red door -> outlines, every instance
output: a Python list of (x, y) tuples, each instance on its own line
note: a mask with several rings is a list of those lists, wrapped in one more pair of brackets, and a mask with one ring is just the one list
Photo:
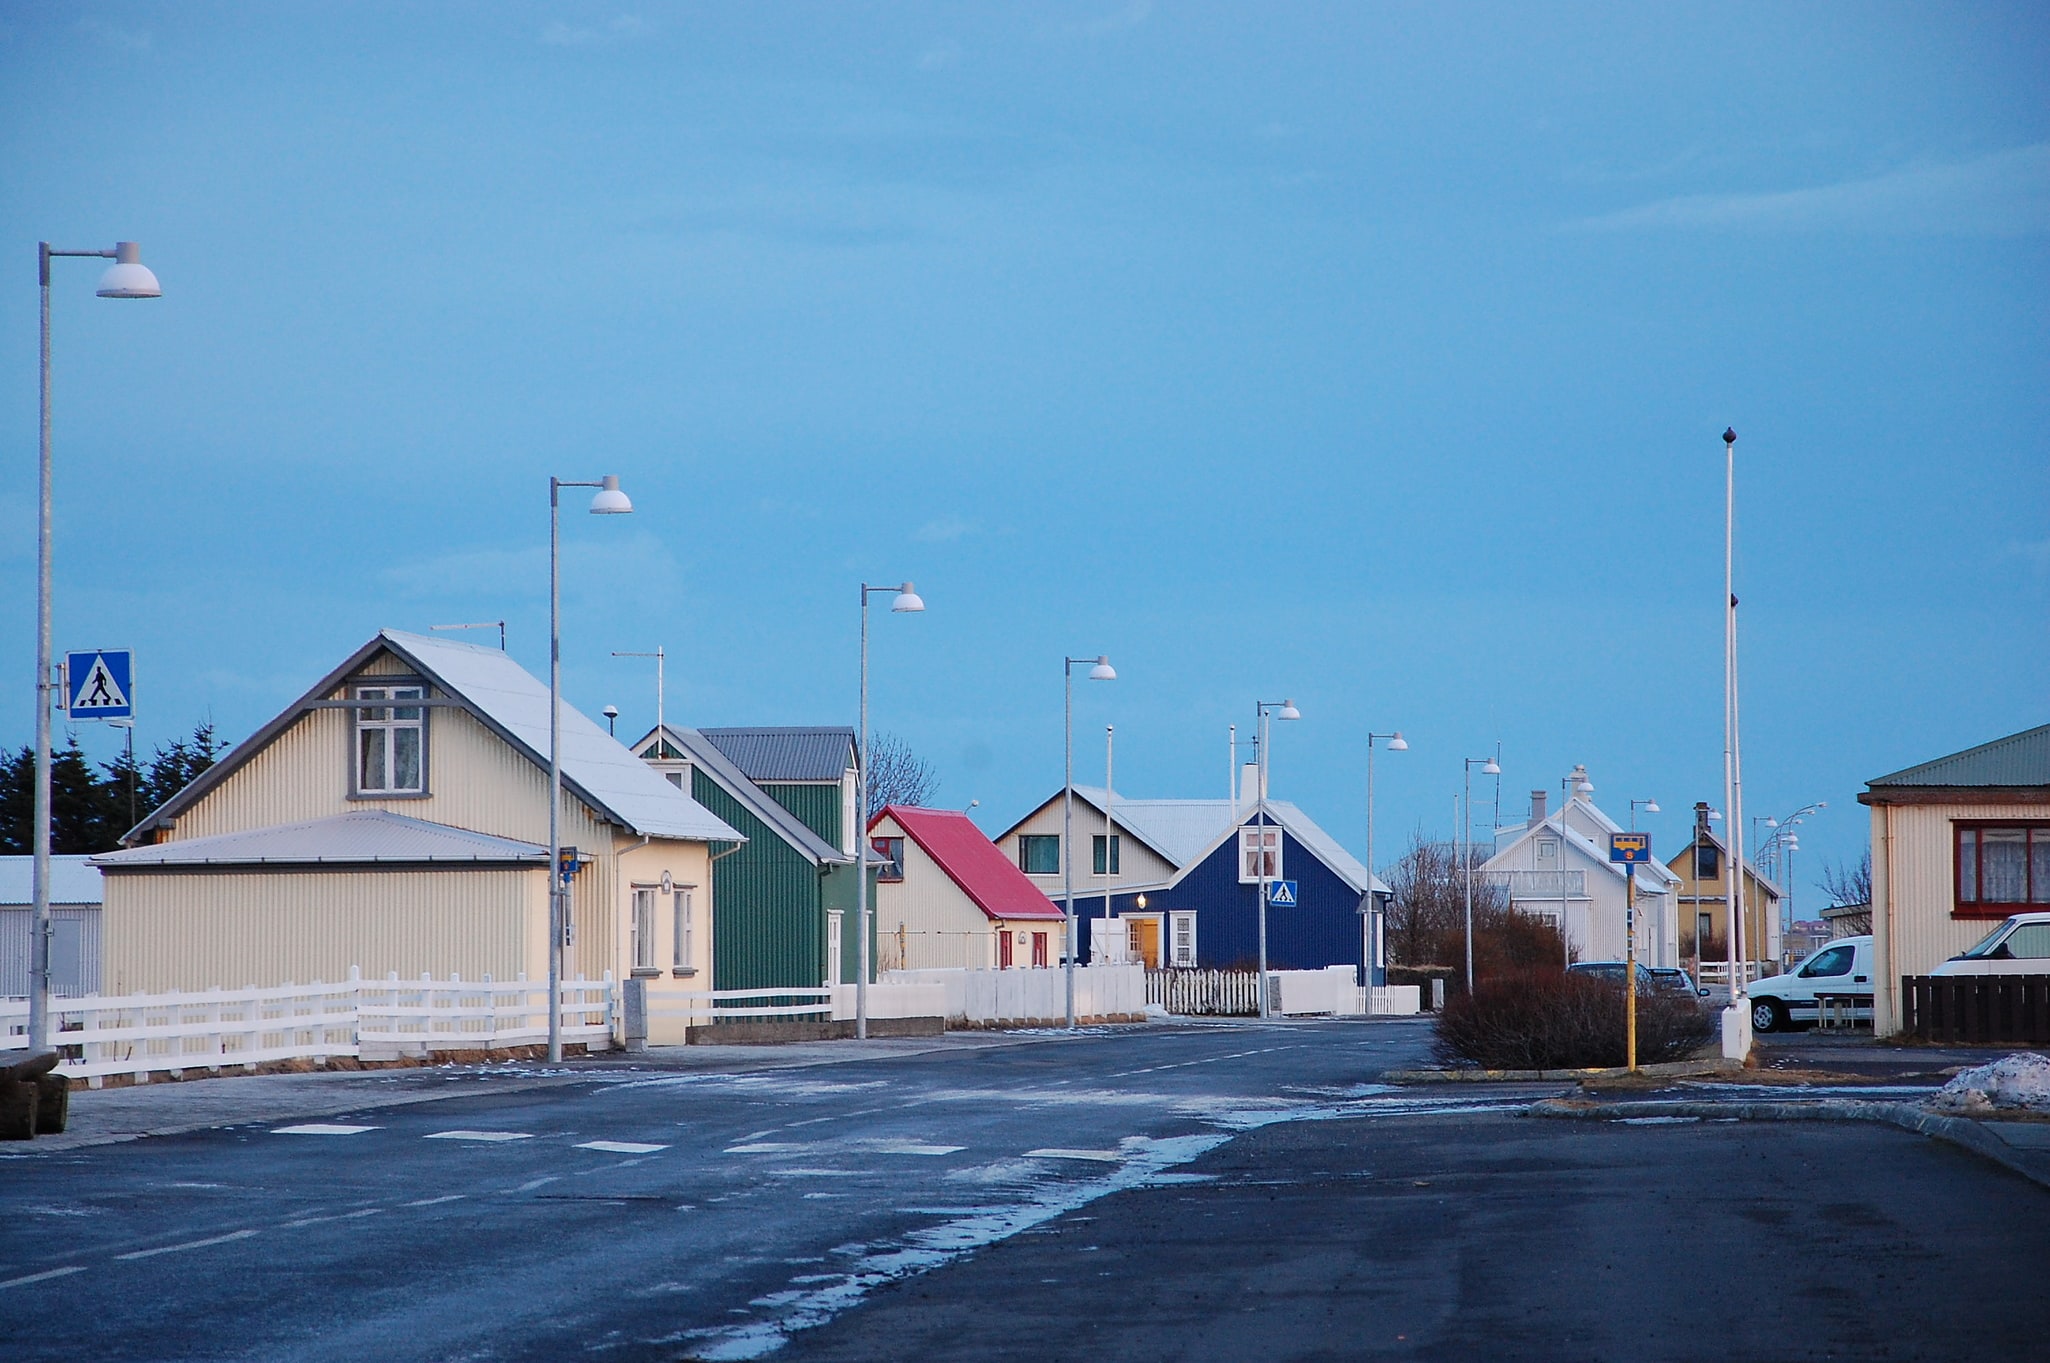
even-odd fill
[(1014, 963), (1013, 940), (1011, 932), (1006, 928), (998, 933), (998, 968), (1003, 969), (1013, 968)]
[(1048, 934), (1044, 932), (1034, 932), (1032, 936), (1032, 963), (1035, 968), (1045, 968), (1049, 965), (1048, 952)]

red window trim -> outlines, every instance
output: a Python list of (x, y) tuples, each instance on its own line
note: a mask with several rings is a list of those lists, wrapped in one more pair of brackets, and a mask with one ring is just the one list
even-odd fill
[[(1994, 819), (1990, 820), (1953, 820), (1952, 825), (1952, 918), (1966, 920), (2000, 920), (2020, 912), (2040, 912), (2050, 908), (2050, 902), (2026, 898), (2020, 901), (1966, 901), (1963, 896), (1964, 866), (1960, 848), (1962, 832), (1969, 830), (1977, 833), (1987, 829), (2027, 829), (2030, 834), (2024, 855), (2025, 895), (2033, 890), (2034, 845), (2039, 837), (2050, 839), (2050, 822), (2030, 820)], [(1975, 849), (1984, 845), (1975, 839)]]

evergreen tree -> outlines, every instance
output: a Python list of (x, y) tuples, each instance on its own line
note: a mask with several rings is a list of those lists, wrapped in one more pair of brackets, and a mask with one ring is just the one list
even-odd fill
[[(90, 854), (115, 850), (126, 831), (214, 764), (222, 747), (209, 720), (200, 722), (189, 735), (158, 746), (148, 763), (131, 762), (126, 751), (96, 770), (71, 734), (64, 747), (52, 753), (52, 851), (56, 854)], [(0, 854), (27, 855), (33, 852), (35, 763), (31, 746), (12, 752), (0, 751)]]

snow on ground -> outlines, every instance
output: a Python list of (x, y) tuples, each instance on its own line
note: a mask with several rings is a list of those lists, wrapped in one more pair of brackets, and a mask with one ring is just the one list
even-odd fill
[(1929, 1106), (1938, 1110), (1970, 1113), (2010, 1110), (2050, 1113), (2050, 1057), (2028, 1052), (2009, 1055), (2000, 1060), (1959, 1073), (1929, 1100)]

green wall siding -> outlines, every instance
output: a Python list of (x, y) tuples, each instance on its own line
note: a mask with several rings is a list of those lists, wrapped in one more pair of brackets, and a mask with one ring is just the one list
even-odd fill
[(822, 839), (835, 848), (842, 847), (842, 801), (840, 784), (836, 783), (780, 783), (763, 786), (765, 791)]
[(825, 922), (820, 870), (701, 771), (694, 769), (692, 795), (698, 802), (749, 839), (748, 843), (713, 862), (713, 989), (742, 989), (775, 987), (816, 988), (825, 976)]

